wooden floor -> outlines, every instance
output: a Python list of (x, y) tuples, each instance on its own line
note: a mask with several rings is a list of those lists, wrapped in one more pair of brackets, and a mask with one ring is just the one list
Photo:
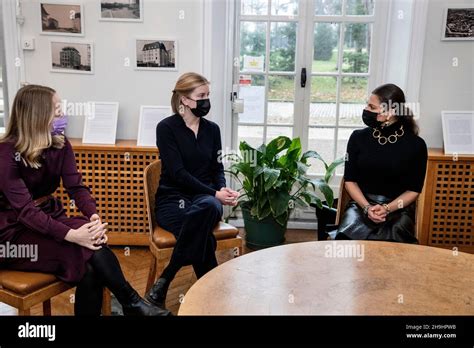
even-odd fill
[[(152, 259), (151, 254), (147, 247), (134, 247), (129, 250), (122, 247), (112, 247), (113, 251), (117, 255), (126, 278), (137, 291), (144, 296), (149, 267)], [(72, 289), (52, 299), (52, 311), (53, 315), (73, 315), (73, 306), (71, 298), (76, 290)], [(312, 230), (287, 230), (286, 235), (286, 240), (285, 244), (292, 243), (317, 240), (316, 231)], [(17, 315), (17, 310), (0, 302), (0, 315)], [(219, 263), (225, 262), (232, 256), (222, 252), (217, 255)], [(42, 309), (41, 305), (37, 305), (31, 311), (32, 315), (42, 315)], [(244, 254), (253, 251), (244, 246)], [(243, 237), (245, 232), (241, 229), (240, 235)], [(170, 308), (173, 312), (177, 312), (177, 308)]]

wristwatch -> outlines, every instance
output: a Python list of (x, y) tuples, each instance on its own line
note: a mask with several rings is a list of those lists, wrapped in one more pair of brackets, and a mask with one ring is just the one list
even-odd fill
[(390, 209), (388, 205), (389, 204), (382, 204), (382, 205), (385, 209), (388, 215), (389, 212), (390, 214)]

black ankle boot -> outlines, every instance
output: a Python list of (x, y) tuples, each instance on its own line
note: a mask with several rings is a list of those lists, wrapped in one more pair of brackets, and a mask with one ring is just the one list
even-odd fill
[(168, 289), (170, 282), (166, 281), (168, 280), (164, 278), (159, 278), (147, 294), (145, 298), (146, 298), (146, 300), (155, 305), (159, 307), (164, 309), (165, 307), (166, 297)]
[(127, 283), (119, 292), (118, 294), (115, 294), (122, 306), (124, 315), (127, 316), (167, 316), (172, 315), (170, 311), (160, 308), (155, 305), (149, 303), (142, 299), (136, 291)]

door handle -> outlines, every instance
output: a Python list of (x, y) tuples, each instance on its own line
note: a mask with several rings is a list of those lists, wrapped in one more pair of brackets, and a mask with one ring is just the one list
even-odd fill
[(306, 87), (307, 76), (306, 73), (306, 68), (302, 68), (301, 73), (301, 87), (304, 88)]

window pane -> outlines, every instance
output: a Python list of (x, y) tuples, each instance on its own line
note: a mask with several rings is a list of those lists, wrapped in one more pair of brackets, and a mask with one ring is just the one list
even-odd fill
[[(336, 152), (337, 150), (336, 158), (338, 158), (345, 157), (346, 151), (347, 153), (347, 143), (350, 136), (354, 130), (355, 129), (339, 128), (338, 131), (338, 138), (337, 147)], [(344, 173), (344, 165), (340, 165), (336, 171), (336, 175), (340, 175)]]
[(349, 15), (371, 15), (373, 14), (374, 4), (374, 0), (346, 0), (346, 14)]
[(241, 141), (245, 141), (253, 147), (256, 148), (260, 146), (263, 142), (263, 126), (238, 126), (238, 141), (237, 146), (238, 148)]
[[(313, 150), (319, 153), (326, 162), (329, 163), (333, 161), (335, 141), (334, 140), (334, 128), (318, 128), (310, 127), (308, 134), (308, 150)], [(325, 170), (324, 166), (321, 161), (315, 159), (310, 159), (308, 162), (312, 165), (307, 172), (312, 175), (320, 174), (324, 174)]]
[(315, 15), (340, 15), (343, 13), (341, 12), (342, 6), (342, 0), (315, 0)]
[(241, 0), (241, 14), (244, 15), (267, 15), (268, 13), (268, 1), (266, 0)]
[(268, 111), (267, 124), (293, 124), (294, 106), (294, 76), (269, 76), (268, 105)]
[(340, 108), (339, 125), (363, 126), (361, 116), (368, 97), (368, 77), (343, 77), (341, 85)]
[(268, 127), (267, 130), (267, 136), (266, 143), (268, 143), (279, 136), (286, 136), (290, 138), (293, 138), (293, 128), (291, 127)]
[(295, 69), (296, 36), (296, 32), (297, 24), (294, 22), (271, 22), (270, 45), (270, 71), (294, 71)]
[(265, 89), (265, 77), (262, 75), (241, 75), (239, 93), (239, 98), (244, 99), (244, 113), (239, 113), (239, 122), (244, 123), (264, 123)]
[(313, 76), (311, 80), (311, 97), (309, 123), (311, 125), (335, 125), (336, 121), (336, 100), (337, 78), (333, 77)]
[(241, 22), (240, 35), (240, 68), (243, 69), (244, 56), (259, 57), (263, 56), (263, 60), (265, 63), (266, 40), (266, 36), (267, 24), (264, 22)]
[(338, 71), (338, 50), (340, 34), (340, 25), (335, 23), (316, 23), (314, 31), (314, 42), (313, 59), (312, 72), (334, 72)]
[(368, 73), (371, 36), (371, 25), (366, 23), (347, 23), (345, 26), (343, 57), (343, 72), (358, 73)]
[(290, 16), (297, 15), (298, 13), (298, 0), (272, 0), (272, 4), (271, 13), (273, 15), (279, 15)]

